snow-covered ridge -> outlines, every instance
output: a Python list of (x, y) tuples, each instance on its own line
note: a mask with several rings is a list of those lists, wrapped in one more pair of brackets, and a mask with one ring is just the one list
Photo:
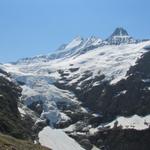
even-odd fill
[(78, 36), (71, 41), (67, 44), (64, 44), (60, 46), (57, 50), (53, 52), (48, 54), (49, 55), (42, 55), (36, 56), (32, 58), (25, 58), (21, 59), (14, 63), (14, 64), (19, 63), (19, 64), (22, 63), (35, 63), (40, 61), (44, 62), (48, 62), (48, 61), (56, 59), (72, 57), (77, 54), (82, 54), (90, 50), (92, 50), (97, 47), (102, 47), (108, 45), (112, 45), (129, 44), (137, 43), (140, 41), (133, 38), (129, 35), (125, 29), (121, 28), (116, 28), (115, 30), (109, 38), (102, 40), (102, 39), (98, 37), (92, 36), (88, 38), (85, 38)]
[[(11, 69), (11, 68), (15, 68), (16, 71), (22, 76), (23, 74), (27, 75), (28, 74), (33, 74), (38, 77), (44, 75), (48, 79), (50, 76), (52, 81), (53, 81), (61, 79), (61, 77), (58, 71), (58, 70), (62, 70), (66, 73), (68, 73), (68, 74), (67, 78), (71, 80), (67, 84), (72, 84), (77, 82), (78, 80), (82, 78), (86, 71), (89, 71), (93, 74), (88, 78), (93, 78), (100, 75), (104, 74), (105, 76), (105, 80), (112, 80), (112, 84), (120, 80), (125, 77), (126, 73), (129, 69), (131, 66), (135, 65), (135, 63), (146, 51), (146, 50), (142, 48), (146, 46), (146, 45), (150, 45), (149, 41), (146, 42), (142, 42), (137, 44), (133, 44), (115, 45), (108, 45), (101, 47), (101, 46), (96, 48), (81, 55), (77, 54), (73, 56), (68, 58), (64, 57), (59, 59), (51, 60), (47, 62), (39, 61), (34, 62), (31, 64), (26, 63), (22, 64), (12, 65), (5, 65), (5, 66), (9, 72), (9, 70), (13, 73)], [(72, 72), (68, 71), (72, 68), (78, 68), (78, 70), (74, 72)]]
[(131, 129), (142, 130), (150, 128), (150, 115), (143, 117), (136, 115), (129, 117), (125, 117), (121, 116), (119, 117), (113, 121), (103, 126), (99, 126), (99, 128), (104, 127), (115, 128), (119, 127), (123, 129)]
[(108, 42), (101, 40), (103, 39), (97, 38), (99, 37), (92, 36), (88, 38), (83, 38), (79, 36), (75, 38), (67, 44), (64, 44), (59, 47), (55, 52), (50, 53), (47, 55), (39, 55), (32, 58), (25, 58), (21, 59), (14, 63), (15, 64), (27, 63), (29, 64), (34, 62), (35, 63), (40, 61), (45, 62), (47, 62), (51, 60), (63, 58), (71, 57), (76, 54), (78, 53), (82, 53), (82, 51), (95, 47), (97, 47), (101, 45), (101, 46), (105, 44), (106, 43)]

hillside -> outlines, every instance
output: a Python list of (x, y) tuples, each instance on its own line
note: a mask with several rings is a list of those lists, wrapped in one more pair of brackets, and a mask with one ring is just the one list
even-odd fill
[(0, 150), (51, 150), (47, 148), (45, 148), (37, 144), (36, 145), (31, 142), (26, 141), (13, 138), (13, 137), (6, 135), (0, 134)]
[(29, 127), (30, 123), (26, 120), (22, 118), (20, 113), (18, 109), (19, 98), (21, 95), (21, 88), (11, 80), (10, 75), (5, 72), (6, 71), (0, 70), (0, 116), (0, 150), (44, 150), (48, 149), (40, 146), (41, 145), (33, 144), (32, 142), (33, 136), (32, 131)]

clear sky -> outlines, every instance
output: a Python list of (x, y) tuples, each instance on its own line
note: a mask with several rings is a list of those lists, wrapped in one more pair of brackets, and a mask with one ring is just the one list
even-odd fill
[(0, 62), (5, 62), (14, 61), (19, 58), (31, 56), (48, 53), (58, 48), (62, 44), (68, 42), (77, 36), (87, 37), (93, 35), (103, 38), (103, 39), (109, 36), (116, 27), (123, 27), (127, 29), (130, 34), (134, 37), (139, 38), (150, 38), (150, 0), (0, 0)]

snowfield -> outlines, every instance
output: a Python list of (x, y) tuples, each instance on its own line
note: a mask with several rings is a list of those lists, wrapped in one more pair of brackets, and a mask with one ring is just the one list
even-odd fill
[[(136, 44), (131, 44), (113, 45), (109, 45), (101, 46), (97, 48), (91, 50), (83, 54), (77, 53), (72, 56), (68, 57), (61, 58), (57, 59), (50, 60), (45, 62), (43, 56), (41, 62), (39, 58), (38, 57), (39, 61), (34, 63), (34, 60), (32, 63), (32, 60), (28, 61), (24, 61), (15, 65), (6, 64), (5, 66), (7, 71), (12, 73), (16, 73), (22, 75), (33, 75), (38, 77), (43, 76), (48, 79), (44, 79), (48, 82), (53, 82), (58, 80), (61, 79), (60, 75), (57, 70), (62, 70), (66, 73), (68, 73), (67, 79), (73, 79), (67, 83), (72, 84), (77, 82), (78, 80), (82, 78), (86, 71), (88, 71), (92, 72), (92, 76), (89, 78), (93, 78), (102, 74), (106, 75), (105, 80), (110, 80), (112, 84), (117, 82), (123, 78), (125, 77), (126, 73), (129, 69), (131, 66), (135, 65), (136, 61), (147, 51), (143, 49), (146, 45), (150, 45), (150, 41), (146, 42), (143, 42)], [(78, 68), (78, 70), (74, 72), (71, 72), (68, 70), (72, 68)], [(11, 68), (15, 68), (14, 70)], [(47, 58), (46, 55), (45, 58)]]
[(40, 144), (44, 146), (52, 149), (53, 150), (84, 150), (76, 141), (71, 138), (65, 133), (60, 129), (52, 129), (49, 127), (45, 127), (39, 134), (39, 140)]
[(112, 128), (121, 127), (123, 129), (132, 129), (141, 130), (148, 129), (150, 126), (150, 115), (143, 117), (136, 115), (129, 117), (125, 117), (121, 116), (116, 119), (113, 121), (109, 123), (104, 125), (105, 126), (99, 126), (99, 128), (103, 127), (107, 127)]
[[(56, 82), (58, 82), (70, 85), (76, 84), (76, 89), (81, 89), (83, 82), (93, 79), (102, 75), (106, 75), (102, 81), (97, 81), (93, 82), (93, 86), (97, 86), (103, 81), (108, 81), (112, 84), (115, 84), (122, 79), (126, 78), (126, 74), (130, 67), (135, 65), (137, 60), (147, 51), (143, 48), (150, 45), (150, 41), (143, 42), (130, 44), (110, 45), (108, 44), (104, 45), (100, 45), (104, 42), (94, 37), (84, 40), (78, 37), (72, 41), (62, 49), (50, 55), (40, 56), (19, 60), (17, 63), (0, 65), (0, 67), (11, 74), (13, 79), (22, 83), (22, 101), (25, 105), (29, 106), (33, 103), (42, 103), (44, 109), (41, 115), (41, 119), (46, 119), (50, 120), (51, 124), (55, 124), (68, 119), (67, 115), (64, 119), (65, 113), (64, 115), (57, 107), (57, 103), (62, 102), (68, 105), (80, 105), (75, 95), (71, 92), (67, 90), (63, 90), (58, 88), (53, 84)], [(62, 79), (62, 71), (65, 76), (66, 80)], [(89, 51), (88, 46), (93, 46)], [(88, 74), (90, 75), (86, 78), (83, 77)], [(55, 54), (55, 58), (51, 57)], [(53, 119), (56, 117), (58, 119)]]
[[(45, 78), (44, 80), (47, 82), (52, 83), (60, 79), (62, 78), (58, 72), (58, 70), (62, 70), (66, 73), (68, 73), (67, 79), (73, 79), (67, 83), (72, 84), (77, 82), (78, 80), (82, 78), (84, 74), (88, 71), (92, 72), (92, 76), (89, 78), (93, 78), (102, 74), (106, 75), (105, 80), (110, 80), (112, 84), (114, 84), (126, 76), (126, 72), (128, 71), (131, 66), (135, 65), (136, 61), (142, 56), (142, 54), (146, 52), (146, 50), (142, 48), (148, 45), (150, 45), (150, 41), (146, 41), (148, 42), (143, 42), (136, 44), (109, 45), (101, 46), (97, 48), (91, 50), (83, 54), (76, 53), (73, 56), (67, 57), (64, 56), (63, 58), (55, 59), (47, 61), (47, 56), (45, 56), (46, 62), (43, 60), (44, 55), (41, 60), (38, 58), (39, 61), (35, 62), (31, 60), (24, 61), (19, 63), (15, 65), (11, 64), (6, 64), (3, 66), (7, 71), (18, 75), (21, 76), (25, 75), (28, 79), (32, 77)], [(74, 72), (71, 72), (68, 70), (72, 68), (78, 68), (78, 70)], [(19, 81), (20, 80), (25, 80), (20, 77)]]

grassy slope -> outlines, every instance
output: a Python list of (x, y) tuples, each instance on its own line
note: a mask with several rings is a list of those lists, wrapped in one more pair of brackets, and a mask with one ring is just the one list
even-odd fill
[(0, 150), (50, 150), (47, 148), (45, 148), (37, 144), (36, 145), (30, 142), (22, 140), (19, 140), (10, 136), (4, 135), (5, 134), (0, 134)]

